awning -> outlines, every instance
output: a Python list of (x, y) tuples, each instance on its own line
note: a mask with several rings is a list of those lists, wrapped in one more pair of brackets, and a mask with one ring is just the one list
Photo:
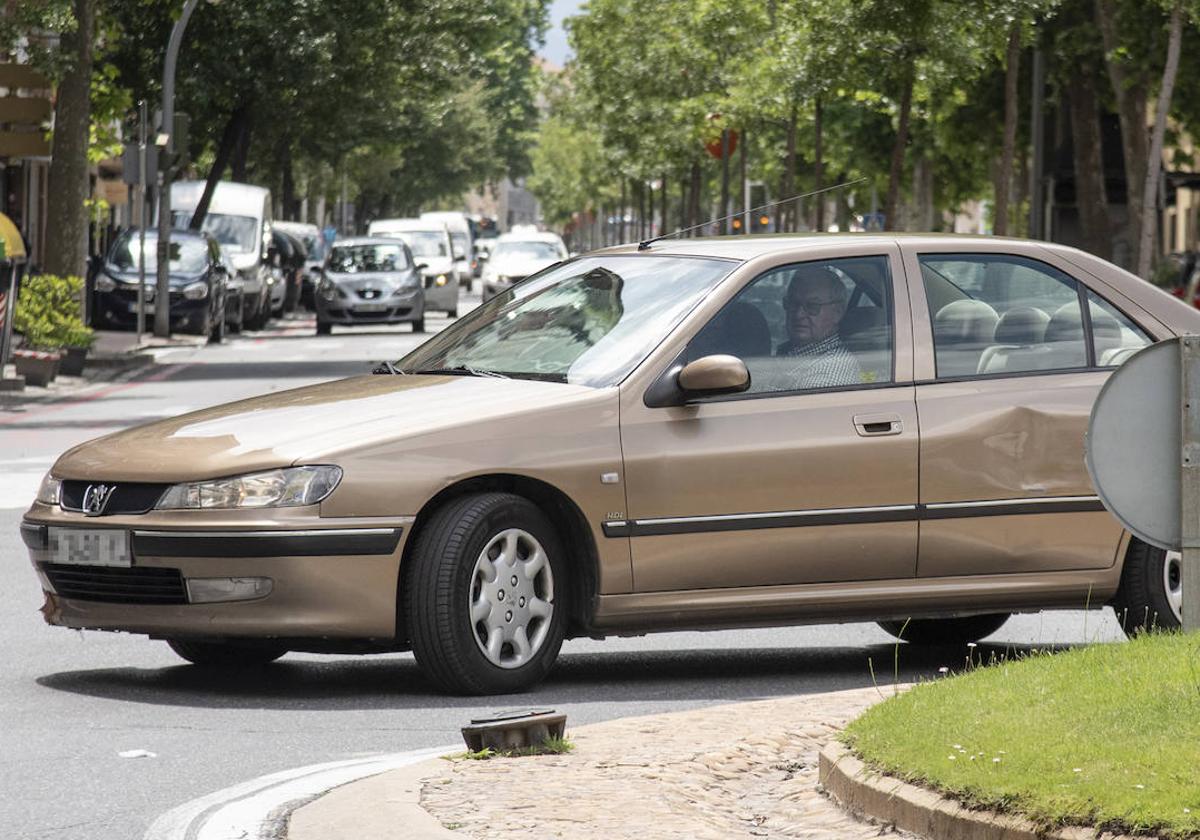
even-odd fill
[(23, 240), (20, 233), (15, 225), (8, 216), (0, 213), (0, 243), (3, 247), (3, 253), (0, 259), (7, 261), (23, 261), (27, 256)]

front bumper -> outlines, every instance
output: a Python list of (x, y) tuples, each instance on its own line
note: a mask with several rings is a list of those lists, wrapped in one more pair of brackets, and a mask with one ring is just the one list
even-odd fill
[[(130, 289), (119, 288), (111, 292), (97, 292), (95, 298), (97, 320), (112, 326), (135, 328), (137, 321), (137, 303), (136, 288)], [(198, 323), (212, 306), (209, 296), (198, 300), (185, 298), (181, 291), (172, 291), (170, 295), (169, 310), (169, 320), (172, 328)], [(149, 299), (146, 303), (146, 318), (148, 325), (153, 323), (155, 301)]]
[[(135, 516), (88, 517), (37, 504), (20, 527), (45, 593), (44, 616), (48, 624), (73, 628), (121, 631), (165, 637), (389, 640), (396, 637), (396, 598), (403, 541), (413, 518), (320, 518), (315, 507), (287, 509), (277, 519), (265, 520), (262, 511), (195, 512), (165, 511)], [(93, 565), (87, 556), (75, 556), (70, 564), (50, 552), (51, 528), (126, 532), (131, 555), (128, 565)], [(265, 595), (248, 599), (198, 602), (198, 592), (212, 590), (213, 582), (264, 580)]]
[(339, 297), (329, 302), (321, 294), (316, 295), (316, 309), (318, 320), (333, 324), (344, 324), (399, 323), (417, 321), (424, 318), (425, 301), (423, 290), (415, 289), (383, 298), (371, 300), (361, 300), (350, 297)]

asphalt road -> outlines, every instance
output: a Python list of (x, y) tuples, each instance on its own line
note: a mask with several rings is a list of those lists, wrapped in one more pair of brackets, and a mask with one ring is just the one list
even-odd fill
[[(33, 405), (0, 401), (0, 621), (3, 667), (0, 678), (0, 836), (8, 840), (137, 840), (156, 817), (174, 806), (251, 778), (300, 765), (455, 743), (460, 725), (485, 713), (516, 706), (551, 707), (567, 713), (569, 726), (617, 717), (671, 711), (718, 703), (937, 677), (938, 668), (962, 666), (966, 650), (899, 647), (872, 624), (658, 635), (628, 639), (568, 641), (551, 679), (529, 695), (481, 700), (436, 696), (407, 654), (361, 657), (290, 654), (272, 668), (221, 678), (183, 664), (163, 643), (132, 636), (74, 632), (44, 625), (38, 612), (42, 596), (16, 528), (41, 476), (61, 451), (78, 442), (142, 422), (233, 399), (366, 372), (376, 360), (397, 358), (421, 339), (402, 327), (365, 331), (336, 329), (332, 337), (316, 338), (310, 320), (232, 339), (224, 346), (166, 351), (156, 366), (123, 383), (93, 386), (62, 402)], [(1017, 616), (975, 654), (1121, 638), (1111, 614), (1081, 612)], [(121, 758), (129, 750), (151, 751), (153, 757)], [(431, 331), (447, 321), (430, 318)]]

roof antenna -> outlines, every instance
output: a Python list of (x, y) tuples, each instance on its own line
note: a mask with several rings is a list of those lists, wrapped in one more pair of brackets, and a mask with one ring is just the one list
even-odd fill
[(752, 208), (748, 211), (742, 210), (718, 219), (709, 220), (693, 226), (681, 229), (642, 241), (638, 245), (638, 252), (649, 250), (651, 245), (655, 242), (713, 224), (725, 221), (747, 213), (756, 213), (765, 209), (789, 202), (853, 186), (868, 180), (865, 176), (853, 181), (845, 182), (809, 192), (800, 194)]

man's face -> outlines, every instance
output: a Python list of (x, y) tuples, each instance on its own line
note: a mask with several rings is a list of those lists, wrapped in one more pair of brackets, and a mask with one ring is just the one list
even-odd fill
[(842, 301), (832, 286), (833, 280), (822, 276), (809, 277), (801, 276), (792, 282), (784, 298), (786, 322), (790, 340), (793, 344), (802, 345), (823, 340), (836, 333), (843, 311)]

